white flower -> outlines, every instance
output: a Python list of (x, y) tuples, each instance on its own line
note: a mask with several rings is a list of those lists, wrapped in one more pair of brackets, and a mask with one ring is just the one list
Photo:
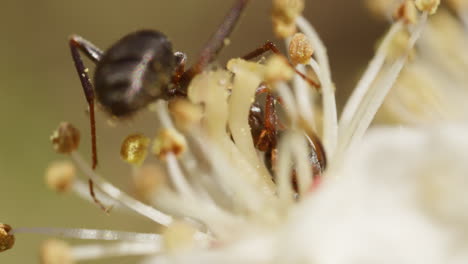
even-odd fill
[[(197, 76), (191, 83), (187, 102), (168, 108), (166, 101), (157, 102), (154, 106), (162, 131), (156, 140), (155, 154), (163, 161), (167, 174), (154, 170), (134, 169), (136, 174), (142, 173), (153, 178), (145, 192), (146, 204), (124, 193), (93, 171), (75, 151), (71, 155), (78, 168), (94, 182), (99, 190), (98, 195), (121, 209), (135, 212), (165, 226), (161, 234), (124, 232), (104, 230), (43, 228), (17, 228), (1, 230), (0, 245), (15, 234), (36, 232), (74, 238), (117, 241), (111, 244), (96, 244), (66, 247), (63, 243), (47, 242), (43, 255), (45, 264), (60, 260), (66, 262), (125, 255), (145, 255), (144, 263), (299, 263), (309, 264), (418, 263), (466, 263), (468, 259), (468, 235), (466, 231), (468, 216), (467, 175), (468, 169), (468, 126), (440, 122), (417, 128), (390, 127), (368, 130), (374, 116), (410, 58), (414, 56), (425, 61), (424, 45), (433, 43), (424, 39), (431, 38), (431, 32), (425, 32), (422, 42), (414, 55), (414, 49), (424, 30), (429, 15), (438, 1), (419, 1), (418, 6), (425, 6), (414, 25), (405, 23), (414, 20), (403, 19), (393, 22), (338, 121), (333, 84), (325, 47), (308, 21), (302, 17), (295, 18), (297, 28), (304, 33), (316, 53), (305, 65), (297, 65), (298, 70), (312, 69), (321, 85), (318, 95), (299, 76), (288, 82), (287, 71), (272, 77), (272, 72), (281, 73), (281, 62), (257, 63), (234, 59), (229, 62), (226, 70), (208, 71)], [(248, 121), (249, 113), (258, 86), (268, 77), (272, 90), (280, 96), (289, 123), (278, 143), (277, 160), (271, 173), (261, 153), (255, 149)], [(311, 164), (324, 166), (317, 157), (322, 154), (317, 134), (321, 136), (329, 164), (320, 184), (312, 179)], [(87, 198), (82, 180), (71, 178), (70, 189)], [(297, 193), (291, 183), (292, 168), (297, 176)], [(322, 100), (322, 109), (316, 113), (316, 100)]]

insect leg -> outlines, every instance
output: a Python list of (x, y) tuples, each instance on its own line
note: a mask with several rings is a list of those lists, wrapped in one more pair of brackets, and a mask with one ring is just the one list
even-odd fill
[[(262, 119), (264, 123), (257, 121), (258, 125), (252, 122), (256, 127), (260, 126), (260, 125), (264, 127), (257, 138), (256, 143), (256, 147), (261, 150), (268, 149), (265, 147), (266, 134), (272, 133), (269, 131), (271, 131), (284, 130), (285, 126), (278, 120), (274, 102), (277, 101), (282, 105), (282, 101), (280, 97), (275, 98), (268, 86), (264, 82), (257, 87), (256, 91), (256, 95), (265, 94), (267, 95), (265, 105), (265, 112)], [(320, 138), (316, 134), (312, 128), (312, 127), (306, 124), (303, 124), (304, 129), (308, 139), (309, 139), (315, 150), (321, 171), (325, 170), (327, 163), (327, 159), (325, 150), (322, 144)], [(258, 113), (254, 113), (252, 106), (250, 116), (255, 117), (253, 116), (258, 116)], [(261, 119), (257, 117), (256, 118), (260, 120)], [(273, 145), (276, 146), (276, 143)], [(259, 55), (253, 56), (255, 57)]]
[[(311, 141), (314, 146), (322, 171), (326, 168), (327, 164), (327, 160), (326, 153), (322, 144), (319, 138), (310, 126), (305, 126), (306, 130), (306, 134)], [(248, 60), (252, 59), (259, 56), (268, 51), (271, 51), (287, 60), (286, 56), (281, 53), (274, 43), (268, 41), (262, 46), (242, 57), (243, 59)], [(291, 68), (293, 68), (298, 75), (300, 76), (311, 85), (319, 89), (320, 85), (310, 79), (302, 73), (296, 70), (294, 66), (288, 61), (287, 61)], [(260, 85), (257, 89), (257, 94), (266, 93), (264, 92), (269, 92), (267, 87)], [(279, 103), (282, 104), (281, 98), (278, 98)]]
[(69, 41), (71, 52), (72, 57), (79, 77), (81, 82), (86, 99), (89, 106), (90, 115), (90, 119), (92, 147), (92, 168), (95, 169), (98, 163), (97, 158), (96, 131), (95, 121), (94, 104), (94, 89), (88, 75), (88, 69), (85, 67), (80, 55), (79, 51), (81, 51), (94, 62), (98, 62), (102, 56), (102, 52), (97, 48), (89, 42), (78, 36), (72, 36)]
[(272, 51), (274, 53), (282, 57), (293, 70), (303, 79), (312, 86), (316, 88), (320, 88), (320, 84), (309, 78), (304, 74), (297, 70), (289, 61), (285, 55), (281, 53), (281, 52), (272, 41), (267, 41), (265, 44), (244, 56), (242, 58), (246, 60), (249, 60), (259, 56), (268, 51)]
[[(96, 168), (98, 162), (97, 157), (96, 130), (95, 118), (94, 95), (94, 89), (88, 75), (88, 69), (85, 67), (80, 54), (80, 50), (91, 60), (96, 63), (101, 59), (103, 53), (99, 49), (89, 42), (78, 36), (72, 36), (69, 41), (69, 44), (74, 64), (81, 82), (82, 86), (89, 108), (89, 112), (91, 131), (92, 160), (92, 170)], [(97, 198), (94, 191), (93, 182), (90, 178), (89, 181), (89, 185), (90, 193), (95, 203), (99, 205), (101, 209), (107, 212), (108, 210)]]
[(239, 18), (246, 6), (249, 0), (235, 0), (234, 4), (231, 8), (221, 24), (205, 45), (200, 54), (198, 59), (192, 67), (184, 73), (181, 80), (185, 84), (181, 87), (186, 87), (187, 85), (194, 76), (202, 71), (216, 56), (223, 47), (225, 42), (225, 39), (229, 37), (235, 26)]
[(249, 117), (249, 124), (251, 127), (255, 147), (261, 151), (266, 152), (277, 146), (277, 140), (278, 120), (276, 111), (275, 106), (276, 100), (274, 96), (266, 84), (262, 83), (256, 90), (256, 95), (262, 94), (266, 93), (265, 104), (263, 109), (256, 103), (251, 107)]
[(178, 85), (182, 76), (185, 71), (186, 62), (187, 60), (187, 56), (185, 53), (181, 52), (175, 52), (174, 55), (176, 57), (177, 63), (176, 62), (177, 65), (174, 74), (172, 78), (172, 83)]

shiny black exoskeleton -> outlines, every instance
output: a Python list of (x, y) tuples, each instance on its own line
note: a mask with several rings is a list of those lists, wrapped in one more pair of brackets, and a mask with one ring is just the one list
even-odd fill
[[(128, 117), (158, 99), (166, 99), (178, 95), (186, 95), (188, 85), (193, 77), (200, 73), (213, 60), (224, 45), (226, 39), (230, 34), (249, 0), (235, 0), (234, 4), (219, 27), (208, 41), (192, 67), (185, 71), (186, 55), (180, 52), (173, 52), (171, 44), (166, 36), (158, 31), (148, 30), (138, 31), (127, 35), (112, 46), (104, 53), (92, 43), (81, 37), (74, 35), (69, 40), (71, 53), (89, 108), (89, 113), (91, 128), (92, 164), (94, 170), (97, 165), (97, 157), (95, 111), (95, 97), (102, 108), (115, 117)], [(81, 52), (88, 58), (96, 64), (96, 70), (94, 76), (94, 87), (88, 75), (88, 69), (84, 64), (81, 56)], [(90, 180), (90, 193), (95, 202), (100, 205), (103, 210), (108, 211), (97, 199), (94, 194), (92, 181)]]
[(98, 100), (103, 108), (113, 115), (119, 117), (129, 115), (141, 109), (150, 103), (160, 98), (167, 98), (172, 85), (172, 77), (176, 71), (177, 59), (172, 49), (172, 45), (164, 34), (156, 31), (148, 30), (142, 30), (128, 35), (121, 39), (105, 52), (97, 65), (94, 76), (95, 92)]
[[(92, 164), (93, 170), (97, 165), (96, 135), (94, 107), (96, 99), (103, 108), (112, 115), (118, 117), (124, 117), (129, 116), (158, 99), (168, 99), (177, 95), (186, 95), (188, 85), (193, 77), (200, 73), (213, 60), (224, 45), (226, 39), (230, 34), (249, 0), (236, 0), (221, 24), (208, 41), (195, 62), (191, 68), (185, 70), (186, 55), (180, 52), (173, 52), (171, 43), (165, 35), (157, 31), (151, 30), (143, 30), (132, 33), (125, 36), (103, 53), (100, 49), (82, 37), (74, 35), (69, 40), (71, 54), (89, 106), (92, 146)], [(93, 86), (88, 75), (88, 71), (83, 62), (80, 52), (96, 64)]]

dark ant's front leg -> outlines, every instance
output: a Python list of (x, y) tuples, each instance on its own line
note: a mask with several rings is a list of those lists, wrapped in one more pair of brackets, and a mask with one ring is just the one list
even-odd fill
[(213, 61), (213, 60), (222, 48), (224, 47), (226, 38), (230, 35), (238, 21), (249, 0), (234, 0), (236, 1), (227, 14), (224, 19), (222, 23), (208, 41), (205, 45), (200, 54), (198, 59), (193, 66), (182, 75), (181, 80), (181, 86), (185, 88), (195, 75), (203, 71), (206, 66)]
[(78, 36), (72, 36), (69, 41), (71, 52), (72, 57), (74, 61), (75, 67), (81, 83), (89, 108), (91, 130), (92, 150), (92, 165), (93, 171), (96, 167), (98, 162), (97, 156), (96, 133), (94, 103), (94, 89), (88, 75), (88, 69), (85, 67), (80, 55), (79, 51), (82, 51), (89, 58), (95, 63), (99, 61), (103, 53), (96, 47), (89, 42)]
[[(96, 63), (102, 58), (102, 51), (91, 43), (78, 36), (72, 36), (69, 41), (71, 52), (75, 67), (77, 71), (89, 108), (89, 112), (91, 131), (92, 160), (92, 170), (96, 168), (98, 162), (97, 155), (96, 132), (94, 98), (95, 98), (93, 86), (88, 75), (88, 69), (85, 67), (80, 55), (80, 50), (91, 60)], [(95, 203), (99, 205), (102, 210), (108, 213), (108, 210), (97, 198), (94, 191), (93, 182), (91, 179), (88, 180), (90, 193)]]
[(320, 84), (309, 78), (304, 74), (297, 70), (289, 61), (285, 55), (281, 53), (281, 52), (272, 41), (268, 41), (260, 47), (242, 57), (245, 60), (249, 60), (259, 56), (267, 52), (267, 51), (271, 51), (276, 54), (283, 58), (292, 69), (303, 79), (312, 86), (316, 88), (316, 89), (320, 88)]
[(99, 62), (101, 59), (103, 52), (96, 46), (87, 40), (78, 35), (74, 35), (70, 37), (70, 44), (78, 49), (82, 52), (91, 60), (95, 63)]

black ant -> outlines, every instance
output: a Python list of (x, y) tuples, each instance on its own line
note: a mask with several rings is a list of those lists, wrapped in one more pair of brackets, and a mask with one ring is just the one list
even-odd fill
[[(193, 66), (185, 71), (186, 55), (181, 52), (174, 52), (171, 43), (163, 33), (153, 30), (143, 30), (131, 33), (125, 36), (104, 52), (90, 42), (79, 36), (74, 35), (70, 38), (69, 43), (73, 60), (82, 85), (89, 108), (89, 113), (91, 128), (92, 166), (94, 170), (98, 163), (97, 154), (94, 100), (96, 99), (105, 111), (118, 118), (128, 117), (137, 112), (158, 99), (168, 100), (178, 96), (186, 96), (188, 85), (194, 76), (203, 71), (208, 64), (212, 62), (224, 45), (226, 39), (232, 31), (249, 0), (236, 0), (221, 24), (208, 41)], [(248, 60), (258, 56), (269, 50), (279, 54), (279, 51), (271, 41), (245, 56), (243, 58)], [(88, 75), (88, 71), (81, 58), (80, 51), (96, 65), (94, 76), (94, 87)], [(90, 192), (94, 200), (102, 209), (107, 210), (95, 196), (93, 189), (93, 182), (89, 180)], [(312, 85), (319, 86), (307, 78), (301, 72), (295, 71)]]

